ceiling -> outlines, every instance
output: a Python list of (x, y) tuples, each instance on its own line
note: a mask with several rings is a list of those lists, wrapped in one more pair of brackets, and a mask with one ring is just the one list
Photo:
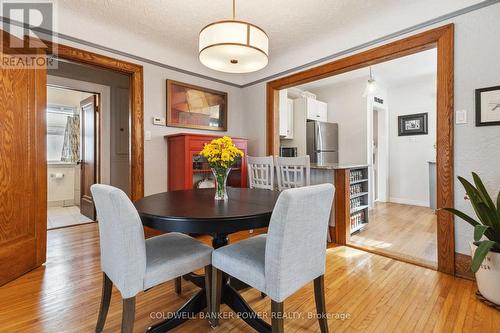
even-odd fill
[[(60, 15), (59, 31), (83, 39), (188, 70), (241, 84), (323, 57), (343, 49), (349, 44), (365, 42), (378, 37), (382, 34), (393, 32), (477, 3), (481, 0), (312, 0), (236, 0), (236, 18), (252, 22), (265, 30), (270, 38), (270, 62), (267, 68), (256, 73), (241, 75), (229, 75), (204, 68), (198, 61), (198, 32), (206, 25), (214, 21), (231, 17), (232, 0), (59, 0), (57, 4)], [(132, 35), (139, 40), (129, 40), (125, 43), (116, 37), (116, 32)], [(166, 57), (168, 49), (175, 51), (175, 56)], [(144, 46), (146, 41), (151, 43), (151, 47)], [(93, 27), (91, 22), (97, 22)]]
[[(388, 61), (372, 66), (372, 74), (374, 79), (386, 86), (391, 86), (401, 84), (423, 76), (437, 74), (437, 51), (436, 48)], [(296, 87), (302, 90), (313, 90), (362, 78), (368, 80), (369, 76), (369, 67), (365, 67), (360, 69), (337, 75), (298, 86)]]

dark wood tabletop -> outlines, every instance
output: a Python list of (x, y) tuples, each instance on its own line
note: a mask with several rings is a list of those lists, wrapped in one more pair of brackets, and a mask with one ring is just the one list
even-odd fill
[(253, 229), (268, 226), (273, 209), (280, 192), (259, 189), (239, 188), (228, 187), (228, 201), (214, 201), (214, 189), (184, 190), (160, 193), (148, 196), (139, 200), (135, 204), (144, 225), (155, 229), (172, 232), (201, 233), (208, 233), (213, 234), (222, 233), (227, 234), (239, 231)]

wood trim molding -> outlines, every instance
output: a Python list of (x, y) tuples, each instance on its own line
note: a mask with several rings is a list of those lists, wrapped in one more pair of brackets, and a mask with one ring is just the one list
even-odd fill
[[(437, 207), (453, 207), (454, 202), (453, 161), (453, 92), (454, 80), (453, 76), (454, 64), (454, 24), (449, 24), (377, 47), (343, 58), (272, 81), (268, 82), (266, 87), (267, 129), (267, 155), (278, 155), (279, 147), (279, 99), (277, 95), (279, 90), (347, 72), (416, 53), (437, 47), (437, 173)], [(455, 274), (454, 235), (454, 221), (452, 215), (440, 210), (437, 219), (438, 270), (450, 274)], [(337, 235), (342, 231), (336, 226)], [(348, 218), (345, 223), (350, 223)]]
[(35, 137), (34, 148), (36, 152), (36, 166), (35, 170), (36, 188), (35, 202), (36, 208), (36, 214), (34, 218), (36, 221), (36, 265), (37, 267), (46, 262), (47, 248), (47, 198), (48, 194), (47, 173), (47, 155), (46, 121), (47, 87), (46, 83), (47, 77), (47, 71), (44, 67), (43, 69), (35, 69), (35, 99), (36, 103), (35, 108), (36, 113), (35, 130)]
[(456, 276), (471, 280), (475, 280), (475, 275), (470, 269), (472, 260), (471, 256), (455, 252), (454, 254), (455, 256), (455, 274)]
[(134, 201), (144, 197), (144, 144), (143, 135), (144, 131), (143, 96), (143, 66), (117, 59), (61, 44), (56, 44), (53, 49), (57, 51), (56, 57), (67, 60), (108, 69), (126, 74), (130, 77), (130, 99), (131, 121), (131, 142), (130, 173), (131, 177), (130, 181), (131, 185), (131, 199)]

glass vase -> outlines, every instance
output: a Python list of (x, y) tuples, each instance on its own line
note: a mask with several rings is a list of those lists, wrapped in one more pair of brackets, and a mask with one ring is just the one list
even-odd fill
[(215, 178), (216, 183), (215, 188), (215, 200), (226, 200), (228, 199), (226, 186), (227, 179), (229, 174), (231, 170), (231, 168), (211, 168), (213, 174)]

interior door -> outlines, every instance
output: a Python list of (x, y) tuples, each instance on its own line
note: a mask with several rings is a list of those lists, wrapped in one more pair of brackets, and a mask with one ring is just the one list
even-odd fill
[(81, 138), (81, 185), (80, 190), (81, 192), (80, 207), (81, 214), (86, 216), (94, 221), (96, 220), (96, 212), (90, 189), (91, 186), (97, 182), (97, 129), (97, 116), (98, 109), (97, 100), (97, 96), (93, 95), (80, 102), (81, 118), (81, 129), (82, 133)]
[[(46, 258), (47, 201), (46, 193), (47, 184), (46, 145), (45, 141), (46, 123), (46, 68), (35, 69), (27, 67), (16, 54), (21, 54), (23, 50), (9, 48), (8, 43), (4, 43), (0, 51), (3, 61), (10, 60), (17, 64), (16, 68), (0, 66), (0, 286), (43, 264)], [(5, 42), (10, 37), (7, 33), (1, 31)], [(45, 56), (40, 50), (37, 55)]]

